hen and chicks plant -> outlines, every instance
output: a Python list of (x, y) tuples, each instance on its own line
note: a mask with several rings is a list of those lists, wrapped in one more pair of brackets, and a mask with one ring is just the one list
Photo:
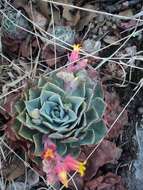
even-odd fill
[[(49, 177), (49, 173), (52, 178), (57, 175), (62, 183), (67, 187), (67, 172), (73, 171), (77, 171), (82, 175), (84, 174), (85, 168), (84, 164), (76, 160), (75, 160), (79, 155), (83, 145), (95, 145), (102, 139), (106, 132), (106, 127), (103, 120), (103, 117), (105, 109), (105, 103), (102, 88), (100, 82), (92, 80), (85, 69), (79, 70), (79, 68), (75, 71), (73, 67), (77, 68), (71, 64), (68, 68), (55, 74), (51, 75), (47, 78), (42, 78), (35, 80), (33, 85), (28, 87), (22, 94), (20, 99), (18, 99), (15, 105), (15, 122), (11, 127), (17, 138), (30, 142), (30, 151), (34, 156), (33, 160), (40, 159), (43, 163), (43, 169)], [(79, 57), (79, 47), (75, 46), (73, 51), (69, 57), (69, 61), (77, 61)], [(45, 144), (44, 139), (46, 135), (48, 142), (52, 142), (52, 148)], [(82, 65), (83, 62), (87, 64), (88, 63), (84, 60), (76, 63)], [(48, 178), (48, 182), (53, 183), (53, 180)]]
[[(55, 40), (56, 44), (56, 49), (58, 53), (62, 54), (66, 52), (66, 48), (63, 47), (69, 47), (68, 44), (71, 45), (73, 45), (74, 44), (76, 35), (75, 30), (72, 30), (70, 26), (55, 26), (54, 31), (53, 28), (50, 28), (49, 31), (51, 38), (53, 38), (51, 37), (55, 36), (55, 38), (56, 39), (50, 39), (53, 41), (52, 43), (53, 44), (54, 41)], [(52, 51), (54, 49), (52, 44), (52, 48), (51, 46)]]
[(26, 31), (30, 31), (32, 29), (31, 25), (27, 19), (23, 16), (26, 16), (26, 13), (24, 9), (18, 9), (18, 10), (11, 8), (7, 8), (5, 12), (5, 14), (2, 20), (2, 25), (1, 30), (2, 28), (2, 36), (7, 38), (19, 41), (21, 41), (25, 39), (29, 33)]

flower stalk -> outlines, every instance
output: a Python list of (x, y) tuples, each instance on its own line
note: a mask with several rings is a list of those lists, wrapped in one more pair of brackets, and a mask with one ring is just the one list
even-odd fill
[[(68, 173), (72, 171), (78, 172), (81, 175), (79, 176), (84, 176), (85, 170), (86, 170), (85, 163), (78, 161), (75, 159), (70, 155), (68, 155), (64, 158), (59, 155), (56, 150), (54, 152), (52, 148), (47, 147), (47, 149), (43, 152), (42, 156), (43, 162), (43, 169), (46, 174), (47, 178), (47, 183), (49, 184), (51, 183), (51, 179), (50, 181), (51, 177), (52, 179), (56, 179), (52, 181), (52, 182), (56, 182), (57, 180), (57, 179), (66, 187), (68, 187)], [(48, 141), (49, 143), (49, 139), (47, 139)], [(46, 140), (45, 143), (47, 143)], [(54, 164), (51, 164), (52, 163)]]

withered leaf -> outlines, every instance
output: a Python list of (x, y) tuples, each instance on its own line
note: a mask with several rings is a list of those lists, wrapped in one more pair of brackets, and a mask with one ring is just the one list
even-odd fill
[(5, 179), (9, 180), (10, 181), (15, 179), (23, 175), (25, 171), (25, 167), (22, 161), (15, 156), (13, 155), (11, 155), (12, 159), (10, 161), (6, 160), (6, 161), (2, 163), (2, 166), (1, 171)]
[(120, 43), (119, 42), (115, 44), (114, 43), (120, 39), (116, 36), (114, 36), (106, 35), (103, 40), (105, 42), (108, 44), (119, 45)]
[[(99, 168), (108, 163), (112, 163), (113, 164), (117, 163), (117, 161), (120, 157), (121, 153), (121, 149), (117, 147), (116, 146), (115, 144), (107, 140), (103, 140), (101, 144), (94, 152), (90, 158), (87, 163), (87, 168), (85, 176), (85, 180), (90, 180), (91, 178), (95, 176)], [(85, 149), (86, 158), (89, 155), (94, 148), (89, 148), (89, 147)]]
[[(107, 124), (107, 127), (111, 128), (110, 127), (114, 122), (117, 118), (123, 109), (120, 105), (119, 97), (115, 91), (114, 92), (110, 92), (110, 93), (106, 91), (104, 91), (105, 93), (105, 98), (107, 105), (106, 111), (105, 114), (105, 120)], [(110, 137), (110, 139), (118, 137), (122, 132), (124, 127), (128, 122), (128, 117), (126, 109), (122, 114), (121, 116), (116, 122), (112, 128), (108, 136), (109, 139)]]
[[(95, 16), (96, 18), (96, 14), (92, 12), (88, 11), (81, 11), (80, 14), (80, 19), (76, 27), (78, 31), (81, 31), (84, 27), (85, 26), (86, 26), (90, 23), (88, 22), (92, 22), (91, 21)], [(95, 7), (91, 5), (85, 5), (84, 8), (89, 9), (95, 9)]]
[(108, 173), (104, 176), (101, 176), (92, 180), (88, 182), (87, 182), (85, 186), (90, 190), (125, 190), (125, 186), (124, 188), (121, 177), (116, 175), (117, 174), (114, 174), (110, 172)]

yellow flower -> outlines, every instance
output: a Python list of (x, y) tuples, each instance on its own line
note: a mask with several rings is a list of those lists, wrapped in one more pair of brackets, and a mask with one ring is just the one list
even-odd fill
[(74, 44), (73, 47), (73, 51), (79, 52), (81, 48), (80, 44)]
[(59, 178), (59, 179), (63, 185), (67, 188), (68, 187), (68, 183), (67, 172), (66, 171), (62, 171), (58, 174)]
[(67, 171), (65, 167), (62, 163), (59, 163), (56, 167), (56, 172), (59, 179), (62, 184), (66, 187), (68, 187), (68, 182)]
[(83, 176), (85, 172), (86, 169), (85, 164), (87, 163), (83, 162), (85, 163), (75, 160), (72, 156), (69, 155), (65, 158), (64, 163), (65, 165), (69, 171), (73, 170), (71, 171), (78, 171), (76, 172), (80, 173), (81, 176)]
[(46, 149), (48, 150), (44, 151), (43, 156), (44, 159), (51, 159), (55, 157), (54, 151), (52, 149), (48, 148)]
[(77, 173), (80, 173), (81, 176), (83, 176), (85, 172), (86, 168), (84, 163), (79, 162), (77, 166), (77, 169), (75, 169), (79, 172)]

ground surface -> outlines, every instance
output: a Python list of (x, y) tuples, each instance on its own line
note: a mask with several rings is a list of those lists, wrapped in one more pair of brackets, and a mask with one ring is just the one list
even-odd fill
[[(98, 76), (103, 85), (107, 108), (105, 116), (110, 131), (98, 147), (84, 147), (81, 157), (85, 159), (91, 154), (87, 164), (87, 170), (85, 176), (82, 178), (77, 175), (70, 180), (68, 189), (89, 190), (126, 190), (142, 190), (143, 184), (142, 172), (143, 166), (143, 143), (142, 139), (143, 133), (143, 82), (139, 82), (143, 77), (143, 6), (142, 1), (138, 0), (123, 1), (113, 0), (86, 1), (82, 0), (78, 2), (70, 0), (53, 2), (51, 1), (28, 1), (24, 0), (16, 1), (0, 1), (1, 40), (0, 53), (1, 57), (0, 64), (0, 130), (1, 139), (0, 144), (0, 169), (0, 190), (18, 190), (22, 188), (28, 190), (56, 189), (61, 190), (62, 186), (47, 187), (42, 178), (39, 178), (39, 174), (33, 164), (27, 165), (22, 156), (18, 146), (13, 147), (6, 137), (3, 127), (10, 120), (10, 116), (4, 107), (7, 98), (14, 94), (11, 100), (13, 100), (19, 89), (22, 89), (26, 81), (34, 79), (40, 76), (46, 76), (52, 72), (65, 67), (68, 59), (67, 56), (73, 47), (58, 40), (59, 36), (55, 39), (54, 27), (58, 25), (67, 25), (75, 31), (75, 44), (80, 43), (82, 47), (81, 56), (88, 58), (88, 68), (92, 69)], [(13, 19), (9, 13), (13, 9), (22, 11), (17, 16), (17, 19), (21, 13), (33, 22), (29, 26), (22, 24), (22, 32), (26, 28), (31, 34), (27, 34), (20, 32), (12, 32), (13, 28), (8, 28), (11, 31), (3, 32), (3, 20), (7, 17)], [(26, 35), (23, 41), (21, 35)], [(12, 24), (15, 23), (15, 19)]]

